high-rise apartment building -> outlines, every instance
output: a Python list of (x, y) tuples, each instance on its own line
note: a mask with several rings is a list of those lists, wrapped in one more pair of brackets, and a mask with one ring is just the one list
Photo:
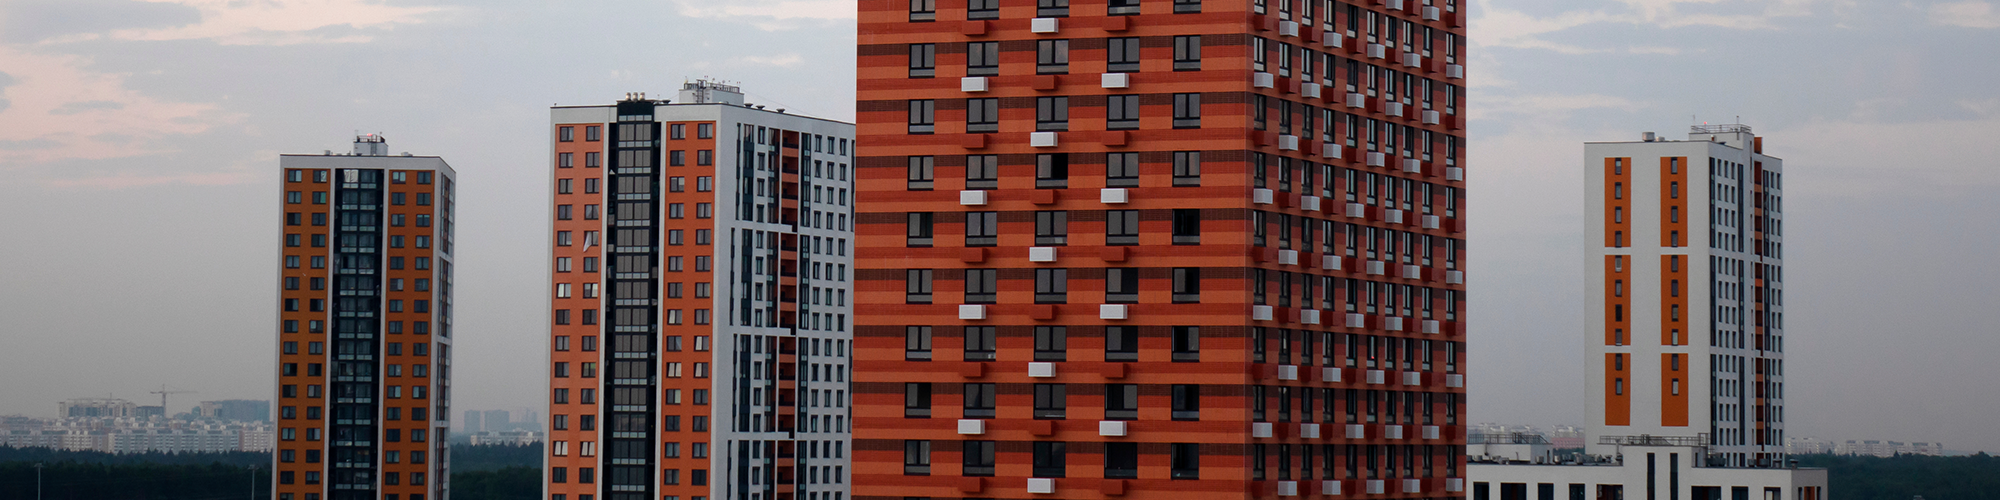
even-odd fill
[(283, 231), (280, 297), (275, 494), (278, 500), (422, 500), (447, 498), (451, 331), (455, 171), (438, 156), (389, 155), (385, 139), (373, 134), (357, 137), (351, 154), (281, 155)]
[(1249, 0), (958, 2), (868, 0), (860, 3), (857, 119), (860, 139), (855, 491), (856, 500), (955, 498), (1239, 498), (1318, 495), (1381, 498), (1462, 497), (1465, 344), (1464, 5), (1451, 1)]
[(687, 84), (672, 102), (633, 94), (613, 105), (557, 107), (551, 110), (552, 220), (549, 415), (545, 498), (552, 500), (705, 500), (709, 499), (836, 500), (848, 494), (850, 301), (853, 125), (748, 105), (737, 87), (699, 81)]
[[(1589, 406), (1591, 436), (1703, 436), (1714, 459), (1731, 466), (1783, 463), (1786, 453), (1784, 385), (1782, 160), (1762, 154), (1762, 140), (1745, 125), (1693, 126), (1687, 141), (1660, 140), (1648, 133), (1641, 141), (1590, 143), (1585, 146), (1588, 185), (1588, 304), (1600, 304), (1587, 313), (1588, 392), (1601, 397)], [(1608, 445), (1588, 443), (1593, 454), (1609, 449)]]

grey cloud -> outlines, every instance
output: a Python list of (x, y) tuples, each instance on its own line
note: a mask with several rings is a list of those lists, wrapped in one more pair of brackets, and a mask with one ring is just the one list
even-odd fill
[(119, 29), (172, 27), (198, 22), (201, 18), (199, 10), (185, 5), (127, 0), (15, 0), (5, 9), (5, 15), (0, 17), (0, 41), (15, 43), (30, 43), (63, 35), (106, 32)]
[[(17, 151), (47, 149), (60, 145), (54, 141), (42, 139), (32, 139), (30, 140), (0, 140), (0, 150)], [(0, 100), (0, 104), (4, 104), (5, 100)], [(4, 106), (0, 106), (0, 109), (4, 109)]]
[(57, 107), (48, 113), (58, 115), (70, 115), (93, 110), (115, 110), (125, 108), (124, 104), (115, 101), (95, 100), (93, 101), (80, 101), (67, 103)]

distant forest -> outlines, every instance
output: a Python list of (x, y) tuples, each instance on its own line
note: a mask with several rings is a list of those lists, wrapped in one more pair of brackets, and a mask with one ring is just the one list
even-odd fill
[[(71, 452), (46, 449), (0, 447), (0, 499), (36, 499), (36, 463), (42, 463), (42, 498), (50, 500), (261, 500), (270, 498), (270, 454), (250, 452), (116, 455), (96, 452)], [(1829, 497), (1844, 500), (1910, 500), (1919, 495), (1925, 500), (2000, 500), (2000, 458), (1983, 454), (1969, 456), (1939, 457), (1906, 455), (1888, 458), (1822, 455), (1797, 455), (1801, 466), (1828, 468), (1830, 476)], [(541, 445), (457, 445), (452, 447), (452, 500), (534, 500), (540, 494)]]

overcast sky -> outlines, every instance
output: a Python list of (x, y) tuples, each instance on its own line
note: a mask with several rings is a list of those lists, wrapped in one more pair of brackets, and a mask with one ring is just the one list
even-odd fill
[[(0, 340), (0, 413), (52, 417), (59, 399), (110, 395), (146, 402), (159, 383), (200, 392), (175, 399), (176, 412), (199, 400), (270, 397), (278, 233), (277, 154), (345, 150), (356, 131), (384, 133), (392, 151), (444, 156), (461, 175), (455, 408), (459, 410), (542, 406), (543, 336), (547, 106), (554, 104), (603, 104), (634, 90), (669, 96), (683, 80), (705, 76), (741, 82), (752, 101), (842, 120), (852, 119), (854, 3), (840, 0), (480, 1), (280, 0), (0, 0), (0, 212)], [(1788, 433), (1795, 437), (1945, 442), (1952, 449), (2000, 451), (2000, 388), (1991, 366), (2000, 335), (1988, 313), (1997, 305), (2000, 164), (2000, 9), (1990, 2), (1480, 0), (1472, 3), (1470, 216), (1472, 422), (1582, 424), (1582, 141), (1631, 140), (1644, 130), (1682, 139), (1689, 123), (1744, 121), (1766, 138), (1766, 152), (1787, 160)]]

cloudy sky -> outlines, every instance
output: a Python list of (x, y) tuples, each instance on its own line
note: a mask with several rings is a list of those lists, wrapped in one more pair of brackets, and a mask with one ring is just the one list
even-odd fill
[[(853, 2), (837, 0), (478, 1), (310, 0), (0, 0), (0, 211), (0, 318), (0, 414), (52, 416), (59, 399), (109, 395), (144, 401), (159, 383), (200, 392), (175, 401), (179, 409), (197, 400), (270, 396), (278, 232), (276, 155), (345, 149), (356, 131), (384, 133), (392, 151), (444, 156), (462, 175), (456, 409), (540, 407), (542, 277), (547, 105), (607, 103), (632, 90), (669, 95), (683, 80), (705, 76), (742, 82), (753, 101), (838, 119), (852, 118)], [(1789, 430), (1796, 437), (1946, 442), (1950, 448), (2000, 451), (1990, 415), (2000, 414), (2000, 390), (1989, 362), (2000, 349), (2000, 328), (1982, 314), (1997, 304), (2000, 168), (2000, 8), (1991, 2), (1859, 2), (1848, 0), (1480, 0), (1472, 2), (1471, 238), (1474, 422), (1581, 424), (1582, 141), (1634, 139), (1641, 130), (1681, 137), (1690, 123), (1744, 121), (1766, 137), (1766, 151), (1788, 160)]]

